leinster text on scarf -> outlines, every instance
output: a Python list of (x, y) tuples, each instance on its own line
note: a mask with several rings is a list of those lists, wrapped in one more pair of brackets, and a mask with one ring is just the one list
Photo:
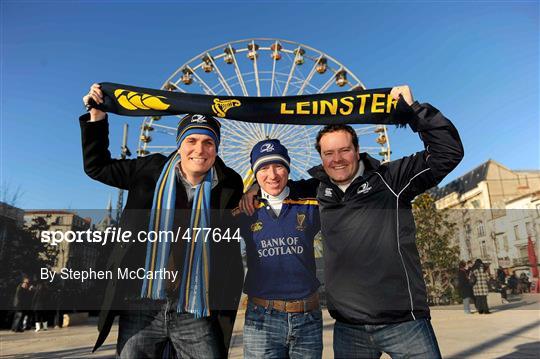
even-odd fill
[(100, 84), (104, 95), (104, 103), (94, 107), (104, 111), (127, 116), (162, 116), (194, 113), (247, 122), (306, 125), (314, 125), (358, 123), (379, 124), (404, 124), (407, 120), (409, 108), (403, 100), (397, 101), (390, 96), (390, 88), (283, 97), (237, 97), (194, 94), (152, 89), (104, 82)]

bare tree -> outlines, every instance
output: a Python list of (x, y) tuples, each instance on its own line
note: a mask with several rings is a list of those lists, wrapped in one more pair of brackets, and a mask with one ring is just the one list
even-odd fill
[(23, 198), (24, 193), (21, 189), (20, 185), (13, 188), (12, 184), (5, 181), (0, 182), (0, 202), (2, 202), (12, 206), (16, 206), (18, 202)]

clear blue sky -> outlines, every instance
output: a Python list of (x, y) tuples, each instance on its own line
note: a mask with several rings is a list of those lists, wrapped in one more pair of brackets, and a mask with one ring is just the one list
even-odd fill
[[(11, 1), (1, 0), (1, 102), (0, 153), (1, 181), (13, 190), (19, 187), (24, 194), (15, 205), (24, 208), (102, 208), (116, 191), (90, 179), (83, 173), (78, 118), (82, 111), (81, 98), (92, 82), (108, 81), (158, 88), (177, 67), (203, 50), (233, 40), (255, 37), (275, 37), (301, 42), (330, 54), (347, 66), (370, 88), (409, 84), (419, 102), (430, 102), (453, 120), (463, 139), (466, 153), (465, 159), (446, 181), (453, 179), (491, 158), (513, 169), (539, 169), (539, 6), (537, 1), (485, 2), (381, 2), (266, 2), (262, 3), (226, 2), (64, 1)], [(409, 129), (397, 129), (390, 132), (394, 159), (421, 149), (421, 143)], [(112, 150), (118, 155), (121, 127), (127, 118), (115, 117), (111, 121)], [(139, 120), (133, 117), (129, 147), (136, 150)]]

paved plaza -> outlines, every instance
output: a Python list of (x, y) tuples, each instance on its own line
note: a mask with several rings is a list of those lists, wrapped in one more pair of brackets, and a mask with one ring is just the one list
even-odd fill
[[(489, 315), (464, 315), (461, 306), (453, 306), (432, 308), (433, 324), (443, 356), (447, 358), (540, 358), (540, 294), (525, 294), (520, 299), (510, 303), (493, 307), (493, 313)], [(114, 358), (115, 341), (117, 334), (117, 326), (115, 325), (108, 339), (102, 348), (92, 355), (91, 350), (97, 336), (94, 318), (89, 324), (59, 329), (50, 329), (46, 332), (27, 331), (23, 333), (13, 333), (9, 331), (0, 331), (0, 356), (4, 358), (52, 358), (56, 357), (77, 358), (85, 357), (94, 358)], [(242, 327), (244, 319), (243, 312), (239, 312), (235, 327), (230, 358), (242, 358)], [(324, 311), (324, 358), (332, 358), (332, 335), (333, 321), (328, 314)]]

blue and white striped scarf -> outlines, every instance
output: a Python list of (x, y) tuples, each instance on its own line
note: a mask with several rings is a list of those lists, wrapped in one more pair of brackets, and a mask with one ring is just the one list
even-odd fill
[[(196, 318), (210, 316), (209, 300), (210, 243), (205, 241), (203, 228), (210, 228), (210, 199), (212, 184), (212, 171), (210, 170), (201, 183), (196, 186), (191, 213), (190, 224), (190, 239), (185, 242), (185, 256), (177, 308), (177, 312), (186, 312), (194, 314)], [(175, 167), (181, 162), (177, 152), (165, 165), (156, 186), (153, 202), (149, 227), (149, 231), (171, 231), (173, 226), (175, 207), (177, 181)], [(171, 249), (169, 241), (156, 241), (147, 243), (147, 249), (145, 271), (156, 271), (166, 269)], [(149, 279), (145, 277), (141, 292), (141, 298), (166, 299), (166, 280), (158, 276), (158, 278)]]

